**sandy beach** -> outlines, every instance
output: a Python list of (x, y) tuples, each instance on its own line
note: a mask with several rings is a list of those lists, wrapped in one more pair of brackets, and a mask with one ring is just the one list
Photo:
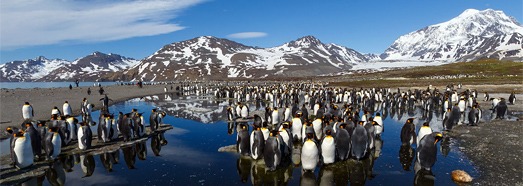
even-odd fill
[[(79, 115), (81, 102), (83, 98), (87, 98), (89, 102), (95, 105), (94, 110), (99, 110), (103, 103), (99, 100), (104, 97), (98, 93), (99, 87), (91, 87), (91, 95), (86, 94), (88, 87), (74, 87), (70, 90), (67, 86), (63, 88), (43, 88), (21, 89), (2, 89), (0, 93), (0, 130), (4, 131), (9, 126), (19, 126), (23, 122), (22, 113), (22, 107), (25, 102), (29, 102), (33, 107), (35, 116), (34, 120), (47, 120), (51, 115), (51, 111), (55, 105), (57, 107), (61, 110), (65, 101), (68, 101), (72, 108), (74, 115)], [(171, 85), (144, 85), (142, 89), (136, 86), (128, 85), (118, 86), (120, 85), (115, 85), (111, 86), (103, 86), (105, 92), (112, 101), (110, 101), (110, 105), (133, 98), (156, 94), (160, 94), (164, 93), (164, 87), (167, 86), (171, 93), (170, 86)], [(2, 139), (6, 137), (2, 131)]]

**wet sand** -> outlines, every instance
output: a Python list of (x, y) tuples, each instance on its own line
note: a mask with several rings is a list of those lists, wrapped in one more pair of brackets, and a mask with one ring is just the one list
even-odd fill
[[(2, 89), (0, 92), (0, 128), (1, 132), (0, 139), (6, 139), (5, 130), (8, 126), (15, 126), (20, 127), (23, 121), (22, 114), (22, 107), (25, 102), (29, 102), (33, 107), (35, 116), (33, 120), (46, 120), (50, 119), (52, 109), (55, 105), (63, 112), (62, 107), (65, 101), (68, 101), (73, 111), (74, 115), (79, 115), (81, 111), (80, 107), (82, 99), (85, 98), (91, 103), (95, 105), (94, 110), (99, 110), (103, 103), (99, 100), (104, 97), (98, 93), (99, 87), (91, 87), (91, 95), (86, 94), (88, 87), (75, 87), (71, 90), (67, 87), (62, 88), (43, 88), (21, 89)], [(171, 91), (169, 85), (144, 85), (142, 89), (136, 86), (128, 85), (119, 86), (118, 84), (111, 86), (104, 86), (103, 88), (108, 97), (113, 100), (109, 102), (110, 105), (133, 98), (141, 97), (151, 95), (164, 93), (164, 87), (167, 86), (170, 92), (174, 92), (175, 88)]]

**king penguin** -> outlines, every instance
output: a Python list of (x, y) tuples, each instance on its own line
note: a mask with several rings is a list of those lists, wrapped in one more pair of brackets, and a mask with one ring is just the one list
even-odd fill
[(335, 155), (336, 149), (336, 141), (332, 134), (333, 131), (331, 129), (327, 129), (325, 132), (325, 135), (321, 142), (321, 159), (323, 163), (325, 165), (334, 163), (335, 161), (336, 153)]
[(51, 127), (46, 135), (45, 139), (46, 139), (45, 145), (46, 157), (48, 159), (52, 159), (52, 160), (56, 159), (61, 152), (62, 142), (60, 137), (58, 133), (58, 129), (54, 127)]
[(363, 159), (368, 153), (369, 141), (369, 137), (367, 131), (364, 127), (363, 124), (366, 122), (360, 121), (356, 126), (353, 131), (353, 133), (351, 136), (351, 145), (352, 143), (351, 154), (352, 156), (359, 160)]
[(302, 146), (301, 156), (302, 168), (304, 171), (308, 171), (313, 172), (316, 167), (319, 160), (319, 151), (317, 143), (316, 143), (314, 135), (310, 133), (306, 133), (305, 141)]
[(31, 143), (31, 138), (29, 134), (20, 131), (20, 132), (14, 134), (14, 138), (12, 143), (12, 147), (14, 154), (13, 158), (16, 167), (20, 169), (22, 169), (32, 165), (34, 161), (33, 151)]
[(72, 116), (73, 115), (71, 107), (69, 103), (67, 102), (69, 101), (65, 101), (65, 103), (63, 105), (63, 115), (67, 116), (68, 115)]
[(250, 155), (250, 144), (249, 131), (248, 127), (246, 123), (241, 123), (236, 127), (238, 127), (238, 131), (237, 135), (236, 146), (237, 150), (241, 155), (248, 156)]
[(496, 119), (504, 119), (506, 114), (507, 114), (508, 109), (507, 108), (507, 104), (504, 98), (501, 98), (501, 99), (497, 105), (497, 110), (496, 108), (497, 113), (496, 115)]
[(92, 132), (88, 124), (84, 122), (80, 122), (80, 126), (78, 130), (78, 145), (79, 149), (84, 150), (91, 148), (92, 138)]
[(376, 131), (376, 137), (379, 138), (380, 138), (382, 134), (384, 131), (384, 129), (383, 120), (380, 113), (376, 113), (376, 117), (375, 115), (374, 120), (378, 125), (375, 125)]
[(279, 165), (281, 161), (281, 157), (280, 143), (278, 139), (278, 131), (274, 130), (270, 132), (270, 136), (267, 138), (264, 149), (264, 161), (266, 166), (269, 171), (274, 171)]
[(417, 139), (416, 143), (419, 147), (419, 143), (422, 138), (426, 135), (431, 134), (433, 132), (429, 125), (429, 122), (424, 122), (420, 129), (419, 129), (417, 138), (415, 139)]
[(343, 123), (339, 125), (339, 128), (336, 133), (335, 143), (336, 145), (336, 152), (338, 160), (343, 161), (348, 159), (350, 155), (351, 148), (350, 135), (348, 131), (346, 129), (347, 124)]
[(412, 145), (413, 143), (417, 141), (416, 139), (415, 126), (413, 122), (414, 118), (409, 118), (403, 126), (401, 132), (400, 137), (402, 144)]
[(30, 137), (25, 139), (30, 141), (34, 157), (39, 158), (39, 157), (41, 154), (41, 149), (42, 147), (41, 142), (41, 138), (38, 132), (30, 122), (26, 122), (25, 125), (26, 125), (25, 136), (29, 136)]
[(23, 106), (22, 107), (22, 115), (24, 120), (32, 120), (34, 116), (34, 112), (33, 107), (28, 103), (30, 102), (25, 102)]
[(442, 134), (438, 132), (434, 132), (425, 136), (421, 139), (417, 149), (417, 160), (423, 169), (430, 170), (435, 163), (437, 159), (437, 151), (436, 144), (441, 138), (442, 140)]
[(250, 143), (251, 157), (256, 160), (261, 158), (263, 155), (265, 143), (265, 138), (264, 140), (263, 134), (261, 130), (261, 126), (255, 125), (254, 124), (253, 131), (251, 132), (250, 139)]

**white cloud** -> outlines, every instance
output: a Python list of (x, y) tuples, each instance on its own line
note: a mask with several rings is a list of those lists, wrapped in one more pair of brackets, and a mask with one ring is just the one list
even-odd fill
[(169, 23), (183, 10), (204, 0), (126, 0), (116, 1), (94, 0), (90, 1), (62, 0), (10, 0), (1, 2), (0, 11), (0, 41), (2, 50), (32, 46), (54, 44), (68, 42), (95, 42), (116, 40), (141, 36), (149, 36), (168, 33), (184, 29), (184, 27), (177, 24)]
[(242, 39), (251, 38), (264, 37), (268, 35), (267, 33), (263, 32), (239, 32), (241, 33), (236, 33), (227, 35), (227, 37), (232, 38)]

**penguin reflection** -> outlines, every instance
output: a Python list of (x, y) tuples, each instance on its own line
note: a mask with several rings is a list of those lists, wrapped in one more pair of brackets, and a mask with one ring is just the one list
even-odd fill
[(443, 155), (443, 156), (447, 157), (450, 151), (450, 137), (446, 135), (444, 135), (441, 142), (440, 146), (440, 150)]
[(319, 176), (319, 185), (335, 185), (335, 176), (334, 178), (335, 167), (332, 165), (325, 165), (320, 167)]
[(43, 185), (43, 181), (45, 180), (45, 174), (37, 177), (32, 177), (28, 180), (20, 184), (20, 186), (28, 186)]
[(82, 177), (90, 177), (94, 172), (95, 165), (95, 161), (93, 155), (81, 155), (80, 158), (80, 163), (83, 173), (84, 171), (84, 176)]
[(163, 146), (167, 144), (167, 140), (166, 142), (164, 135), (164, 132), (160, 132), (160, 133), (155, 134), (152, 136), (151, 137), (151, 148), (155, 156), (160, 156), (161, 146)]
[(350, 185), (365, 185), (365, 184), (367, 177), (366, 172), (364, 166), (365, 166), (363, 161), (353, 161), (351, 165), (349, 165), (349, 179)]
[(247, 183), (249, 175), (250, 175), (252, 159), (249, 157), (243, 156), (239, 156), (237, 162), (236, 166), (237, 168), (238, 174), (242, 183)]
[(124, 159), (128, 168), (131, 169), (135, 169), (135, 162), (136, 152), (133, 145), (131, 145), (129, 146), (123, 147), (121, 148), (124, 155)]
[(316, 179), (316, 177), (313, 171), (302, 171), (302, 174), (300, 178), (300, 185), (303, 186), (314, 186), (318, 185)]
[(227, 134), (230, 135), (232, 135), (234, 133), (235, 123), (236, 122), (228, 122)]
[(414, 167), (415, 173), (414, 182), (414, 186), (433, 186), (435, 181), (435, 177), (432, 172), (432, 171), (424, 169), (421, 168), (421, 166), (417, 160)]
[(140, 142), (136, 143), (136, 149), (138, 157), (138, 159), (143, 160), (145, 160), (147, 155), (147, 153), (146, 142), (144, 141), (142, 142)]
[(294, 167), (291, 161), (283, 161), (277, 169), (273, 171), (266, 171), (266, 166), (265, 168), (264, 160), (251, 160), (251, 177), (252, 185), (288, 185), (288, 182), (292, 176)]
[(111, 161), (111, 154), (106, 152), (107, 153), (104, 153), (100, 155), (98, 156), (100, 156), (100, 160), (102, 163), (102, 164), (104, 167), (108, 172), (112, 172), (112, 167), (113, 165)]
[(66, 172), (70, 172), (74, 171), (72, 170), (74, 166), (74, 159), (73, 155), (63, 155), (59, 157), (59, 159), (62, 163), (63, 167)]
[(119, 149), (115, 151), (110, 153), (111, 154), (110, 159), (111, 157), (111, 162), (114, 164), (118, 164), (119, 162)]
[(406, 171), (410, 171), (410, 169), (412, 162), (414, 158), (414, 152), (411, 146), (407, 144), (405, 144), (400, 146), (399, 156), (400, 162), (401, 163), (404, 170)]
[(54, 161), (49, 169), (47, 169), (46, 173), (46, 177), (50, 184), (51, 185), (56, 186), (60, 186), (65, 185), (65, 181), (66, 177), (65, 172), (62, 165), (61, 161)]

